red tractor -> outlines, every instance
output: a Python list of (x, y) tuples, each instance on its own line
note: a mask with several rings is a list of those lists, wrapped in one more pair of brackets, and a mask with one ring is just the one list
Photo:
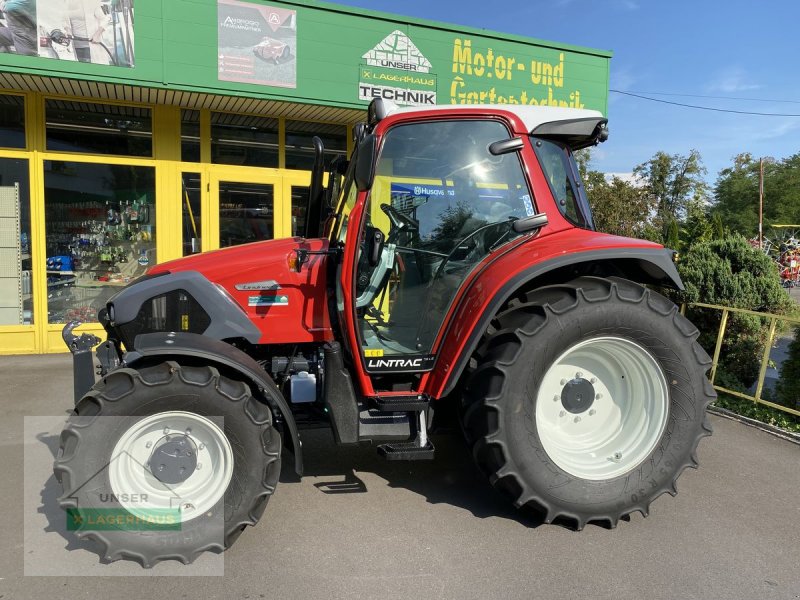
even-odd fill
[(227, 549), (247, 525), (256, 525), (278, 481), (282, 455), (287, 451), (299, 476), (303, 470), (300, 423), (329, 424), (337, 444), (375, 443), (386, 460), (434, 459), (428, 428), (455, 408), (479, 469), (517, 506), (537, 510), (545, 522), (569, 522), (579, 530), (592, 520), (612, 526), (635, 510), (646, 515), (653, 500), (664, 493), (676, 494), (675, 480), (686, 467), (695, 466), (697, 442), (711, 431), (704, 413), (716, 394), (704, 374), (712, 362), (696, 341), (698, 332), (654, 286), (682, 287), (671, 252), (654, 243), (597, 233), (572, 152), (607, 139), (607, 120), (596, 111), (526, 106), (446, 106), (403, 109), (377, 99), (369, 106), (367, 122), (355, 127), (355, 150), (349, 160), (332, 160), (324, 188), (324, 150), (317, 139), (305, 236), (243, 245), (162, 263), (112, 297), (98, 315), (109, 337), (97, 348), (101, 378), (95, 382), (91, 351), (97, 338), (63, 333), (74, 355), (76, 407), (62, 434), (54, 471), (63, 488), (60, 503), (75, 520), (77, 533), (101, 542), (107, 560), (134, 559), (147, 566), (168, 558), (190, 563), (201, 551)]

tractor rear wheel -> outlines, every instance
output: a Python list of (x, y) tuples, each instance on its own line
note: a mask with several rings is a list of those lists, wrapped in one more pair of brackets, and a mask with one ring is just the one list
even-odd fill
[(530, 507), (541, 513), (545, 522), (570, 519), (577, 529), (594, 520), (615, 527), (620, 517), (637, 511), (647, 516), (651, 502), (664, 493), (677, 494), (676, 479), (687, 466), (697, 467), (695, 452), (700, 439), (711, 432), (705, 409), (716, 395), (705, 374), (712, 362), (696, 341), (698, 331), (668, 299), (637, 284), (618, 278), (581, 277), (568, 283), (539, 288), (509, 302), (507, 308), (496, 316), (484, 341), (476, 353), (477, 366), (468, 379), (464, 394), (463, 425), (478, 465), (494, 486), (510, 496), (518, 507)]
[[(106, 375), (81, 399), (61, 434), (59, 450), (53, 470), (64, 491), (58, 502), (67, 512), (68, 529), (74, 529), (77, 536), (101, 543), (105, 560), (133, 559), (148, 567), (167, 558), (189, 564), (205, 550), (222, 551), (230, 546), (246, 526), (256, 524), (277, 484), (280, 471), (281, 437), (274, 427), (270, 408), (252, 395), (249, 385), (220, 375), (216, 368), (205, 366), (186, 366), (171, 361), (137, 370), (123, 367)], [(264, 393), (279, 393), (277, 387)]]

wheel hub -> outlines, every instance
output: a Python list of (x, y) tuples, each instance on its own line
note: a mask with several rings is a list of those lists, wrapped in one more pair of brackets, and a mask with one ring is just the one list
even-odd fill
[(149, 461), (149, 468), (154, 477), (163, 483), (170, 484), (177, 484), (186, 481), (197, 468), (197, 447), (189, 436), (182, 434), (167, 434), (159, 440), (156, 444)]
[(565, 410), (573, 414), (579, 414), (589, 410), (595, 399), (595, 392), (594, 387), (591, 382), (581, 377), (576, 377), (566, 383), (562, 389), (561, 396), (561, 402)]

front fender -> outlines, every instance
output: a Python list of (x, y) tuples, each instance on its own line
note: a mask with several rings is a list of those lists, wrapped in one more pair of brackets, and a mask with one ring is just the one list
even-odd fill
[(159, 332), (140, 335), (135, 338), (133, 351), (126, 353), (123, 358), (123, 366), (134, 368), (145, 361), (150, 362), (154, 359), (175, 360), (184, 357), (201, 360), (206, 363), (219, 365), (235, 371), (254, 386), (255, 390), (263, 396), (273, 412), (281, 415), (289, 434), (290, 449), (294, 455), (296, 473), (301, 477), (303, 472), (302, 446), (295, 420), (288, 404), (270, 377), (253, 358), (230, 344), (202, 335), (183, 332)]

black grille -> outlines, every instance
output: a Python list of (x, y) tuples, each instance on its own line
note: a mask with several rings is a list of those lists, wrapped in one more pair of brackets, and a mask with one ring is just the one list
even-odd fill
[(125, 345), (126, 349), (132, 350), (135, 337), (142, 334), (167, 331), (188, 332), (202, 334), (208, 327), (210, 323), (210, 317), (196, 300), (185, 290), (178, 289), (154, 297), (144, 302), (134, 320), (117, 326), (121, 340)]

